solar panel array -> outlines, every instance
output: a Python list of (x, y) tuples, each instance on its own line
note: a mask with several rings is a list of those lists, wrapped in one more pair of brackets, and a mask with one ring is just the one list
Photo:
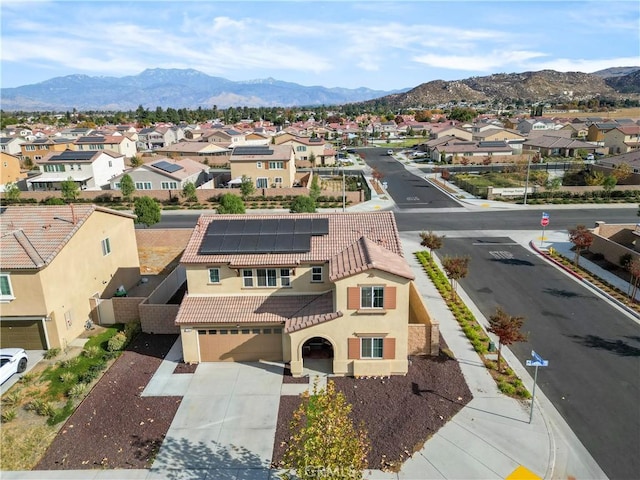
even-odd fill
[(154, 167), (164, 171), (168, 173), (173, 173), (183, 168), (179, 165), (175, 164), (165, 161), (159, 161), (150, 165)]
[(95, 151), (76, 151), (66, 150), (58, 155), (52, 156), (48, 161), (71, 161), (73, 160), (78, 161), (85, 160), (89, 160), (94, 157), (97, 152)]
[(274, 151), (267, 146), (263, 145), (258, 146), (243, 146), (235, 147), (233, 151), (233, 155), (273, 155)]
[(198, 252), (203, 255), (222, 254), (286, 253), (305, 253), (310, 251), (312, 236), (328, 235), (328, 218), (304, 218), (300, 219), (284, 218), (282, 219), (225, 219), (212, 221), (208, 226)]

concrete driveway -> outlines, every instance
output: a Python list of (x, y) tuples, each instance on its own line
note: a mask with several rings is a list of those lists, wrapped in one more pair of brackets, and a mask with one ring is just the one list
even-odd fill
[(7, 392), (10, 388), (22, 378), (22, 376), (30, 372), (35, 366), (38, 363), (43, 359), (45, 351), (43, 350), (26, 350), (27, 355), (28, 359), (27, 369), (21, 374), (15, 374), (4, 382), (0, 387), (0, 396)]
[(267, 363), (201, 363), (192, 377), (185, 392), (180, 406), (164, 441), (148, 478), (195, 479), (269, 479), (273, 473), (268, 470), (271, 462), (281, 392), (283, 365)]

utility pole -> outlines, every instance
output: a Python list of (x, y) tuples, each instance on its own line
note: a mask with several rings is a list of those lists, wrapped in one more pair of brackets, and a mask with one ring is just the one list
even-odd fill
[(525, 188), (523, 205), (527, 205), (527, 199), (529, 182), (529, 178), (531, 161), (531, 154), (528, 154), (527, 172), (526, 177)]
[(346, 183), (344, 167), (343, 165), (342, 170), (342, 181), (343, 179), (342, 186), (342, 211), (345, 212), (346, 210)]

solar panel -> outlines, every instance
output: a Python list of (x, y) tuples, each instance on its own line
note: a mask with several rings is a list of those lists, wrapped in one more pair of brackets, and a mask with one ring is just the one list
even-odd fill
[(262, 234), (258, 237), (258, 241), (256, 247), (256, 252), (265, 253), (271, 253), (274, 249), (276, 238), (276, 234)]
[(278, 234), (293, 234), (295, 230), (294, 231), (295, 225), (295, 220), (293, 219), (280, 219), (278, 223)]
[(261, 146), (238, 146), (233, 149), (233, 155), (273, 155), (274, 151), (269, 148), (269, 146), (259, 145)]
[(259, 236), (253, 236), (243, 235), (240, 239), (238, 246), (237, 251), (243, 253), (256, 253), (256, 249), (258, 241)]
[(97, 152), (87, 151), (74, 151), (68, 150), (63, 152), (58, 155), (52, 156), (48, 161), (58, 161), (81, 160), (89, 160), (94, 157)]
[(261, 221), (262, 222), (260, 232), (261, 235), (268, 234), (276, 234), (278, 230), (278, 220), (276, 219), (266, 219)]
[(320, 236), (329, 234), (328, 218), (312, 218), (312, 223), (311, 234), (315, 236)]
[(226, 235), (242, 235), (244, 232), (246, 225), (246, 221), (244, 220), (239, 220), (237, 221), (229, 221), (226, 231)]
[(221, 238), (221, 243), (219, 244), (219, 248), (222, 252), (227, 253), (234, 253), (238, 252), (238, 248), (240, 244), (240, 240), (242, 237), (238, 235), (228, 235)]
[(280, 234), (276, 235), (273, 253), (286, 253), (291, 251), (294, 243), (294, 234)]
[(177, 171), (182, 169), (183, 168), (179, 165), (165, 161), (158, 161), (160, 162), (153, 163), (152, 166), (168, 173), (173, 173)]
[(302, 219), (296, 219), (295, 222), (295, 232), (293, 233), (305, 233), (310, 234), (312, 230), (312, 220), (309, 218), (306, 218)]
[(293, 237), (294, 241), (291, 250), (294, 252), (306, 252), (310, 251), (310, 244), (311, 238), (310, 234), (294, 234)]
[(244, 234), (247, 235), (258, 235), (260, 232), (262, 220), (257, 220), (253, 219), (255, 220), (247, 220), (245, 224)]

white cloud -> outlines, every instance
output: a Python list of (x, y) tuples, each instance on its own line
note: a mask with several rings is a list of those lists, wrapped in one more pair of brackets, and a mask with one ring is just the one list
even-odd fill
[(499, 70), (503, 70), (505, 66), (517, 66), (525, 64), (528, 60), (545, 56), (544, 53), (523, 51), (498, 51), (494, 50), (489, 52), (478, 52), (477, 54), (464, 56), (458, 55), (443, 55), (429, 54), (412, 57), (414, 61), (430, 67), (469, 71), (488, 72)]

